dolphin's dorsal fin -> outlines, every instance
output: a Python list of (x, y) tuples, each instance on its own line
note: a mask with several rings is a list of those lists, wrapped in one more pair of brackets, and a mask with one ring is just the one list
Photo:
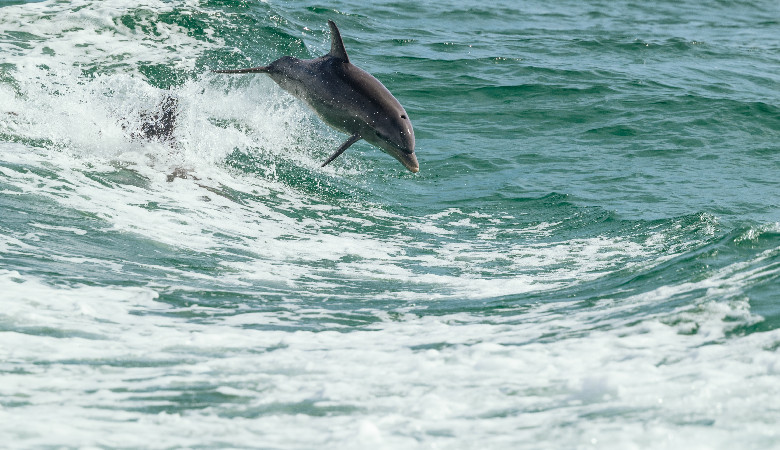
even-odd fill
[(335, 23), (331, 20), (327, 20), (331, 31), (331, 49), (329, 55), (342, 60), (348, 63), (349, 59), (344, 46), (339, 30)]

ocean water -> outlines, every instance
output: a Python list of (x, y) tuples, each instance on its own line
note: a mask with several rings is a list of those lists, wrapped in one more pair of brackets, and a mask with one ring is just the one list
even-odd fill
[[(171, 448), (644, 448), (780, 448), (780, 3), (774, 0), (679, 2), (590, 1), (400, 2), (50, 0), (41, 2), (0, 1), (0, 438), (4, 447)], [(362, 141), (324, 169), (319, 164), (345, 139), (264, 75), (227, 76), (209, 70), (263, 65), (283, 55), (312, 58), (329, 50), (328, 18), (337, 21), (352, 61), (380, 79), (406, 108), (415, 127), (420, 172), (412, 175), (392, 158)], [(131, 133), (165, 96), (174, 96), (180, 105), (173, 145), (134, 139)], [(174, 169), (186, 169), (188, 176), (167, 181)]]

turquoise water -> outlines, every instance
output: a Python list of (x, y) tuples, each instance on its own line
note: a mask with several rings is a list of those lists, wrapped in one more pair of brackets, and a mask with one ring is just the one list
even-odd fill
[[(18, 447), (459, 448), (777, 448), (780, 380), (780, 6), (777, 2), (490, 2), (269, 2), (80, 0), (0, 3), (0, 437)], [(263, 75), (225, 76), (209, 70), (263, 65), (285, 54), (310, 59), (329, 50), (328, 18), (338, 23), (351, 61), (379, 78), (404, 105), (415, 127), (420, 173), (414, 174), (371, 145), (361, 141), (324, 169), (318, 165), (346, 139)], [(134, 140), (130, 131), (168, 94), (180, 102), (174, 145)], [(187, 178), (167, 179), (176, 168), (187, 169)]]

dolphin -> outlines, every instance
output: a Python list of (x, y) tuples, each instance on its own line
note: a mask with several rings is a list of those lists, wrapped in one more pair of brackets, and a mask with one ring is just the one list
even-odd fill
[[(154, 111), (144, 111), (140, 113), (141, 124), (138, 128), (131, 130), (129, 134), (132, 139), (136, 141), (147, 141), (151, 142), (156, 141), (167, 145), (173, 149), (176, 147), (176, 141), (173, 133), (176, 125), (176, 121), (179, 113), (178, 100), (173, 94), (167, 92)], [(196, 176), (191, 176), (188, 169), (177, 167), (172, 173), (167, 175), (167, 181), (172, 182), (177, 178), (187, 179), (191, 177), (195, 180), (199, 180)], [(127, 123), (122, 123), (122, 128), (127, 131), (129, 126)]]
[(155, 113), (141, 113), (142, 124), (140, 136), (148, 140), (157, 140), (171, 144), (174, 142), (173, 132), (178, 114), (178, 99), (168, 93), (163, 99), (158, 106), (158, 111)]
[(419, 165), (414, 152), (415, 142), (413, 127), (404, 108), (382, 83), (367, 72), (350, 63), (338, 28), (334, 22), (328, 21), (331, 32), (331, 48), (329, 54), (313, 59), (303, 60), (289, 56), (285, 56), (265, 66), (231, 70), (216, 70), (217, 73), (239, 74), (250, 73), (266, 73), (282, 88), (303, 101), (328, 125), (351, 136), (321, 165), (326, 166), (359, 140), (364, 139), (395, 158), (413, 173), (419, 172)]
[[(140, 113), (140, 118), (141, 124), (139, 128), (130, 130), (130, 137), (135, 140), (157, 141), (173, 146), (175, 142), (173, 134), (178, 114), (178, 102), (177, 98), (170, 94), (166, 94), (154, 111), (145, 111)], [(129, 123), (121, 123), (122, 128), (127, 131), (129, 127)]]

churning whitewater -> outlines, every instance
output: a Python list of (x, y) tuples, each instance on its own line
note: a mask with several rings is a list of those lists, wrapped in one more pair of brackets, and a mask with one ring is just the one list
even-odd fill
[[(298, 1), (276, 2), (78, 0), (0, 3), (0, 435), (8, 447), (471, 448), (776, 448), (780, 393), (780, 182), (780, 114), (777, 4), (758, 0), (731, 5), (547, 3), (336, 3), (327, 7)], [(413, 120), (423, 171), (412, 174), (368, 142), (356, 141), (333, 165), (319, 166), (346, 138), (266, 76), (225, 76), (211, 69), (248, 67), (287, 55), (307, 61), (331, 50), (330, 18), (339, 24), (350, 61), (370, 73), (400, 100)]]

